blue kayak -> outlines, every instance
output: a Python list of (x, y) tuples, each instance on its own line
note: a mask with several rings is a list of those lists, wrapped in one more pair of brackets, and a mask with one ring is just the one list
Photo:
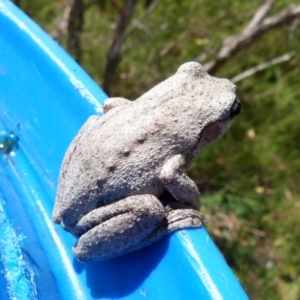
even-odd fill
[(0, 0), (0, 299), (48, 299), (79, 299), (173, 299), (249, 299), (204, 228), (183, 230), (175, 233), (154, 245), (137, 252), (110, 261), (83, 263), (77, 261), (72, 254), (72, 246), (77, 240), (53, 222), (51, 217), (55, 196), (60, 166), (66, 149), (80, 128), (90, 115), (102, 113), (102, 103), (107, 97), (103, 92), (75, 62), (44, 32), (31, 20), (8, 0)]

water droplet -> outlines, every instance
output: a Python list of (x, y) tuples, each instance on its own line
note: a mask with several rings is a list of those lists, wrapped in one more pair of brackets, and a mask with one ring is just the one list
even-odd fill
[(11, 156), (15, 156), (15, 151), (12, 150), (17, 147), (18, 143), (19, 137), (12, 132), (8, 132), (5, 130), (1, 130), (0, 133), (0, 152), (4, 154), (10, 154)]

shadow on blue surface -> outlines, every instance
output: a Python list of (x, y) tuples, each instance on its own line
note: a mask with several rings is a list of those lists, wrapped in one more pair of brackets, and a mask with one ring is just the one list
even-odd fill
[(0, 152), (0, 261), (0, 290), (1, 300), (12, 299), (133, 299), (248, 299), (245, 293), (217, 249), (204, 228), (181, 231), (146, 249), (111, 261), (85, 264), (75, 261), (71, 249), (76, 239), (53, 223), (51, 217), (60, 165), (67, 147), (79, 129), (90, 115), (102, 113), (101, 103), (105, 100), (106, 96), (78, 65), (37, 26), (8, 0), (0, 0), (0, 131), (4, 130), (8, 134), (13, 130), (17, 136), (19, 147)]
[[(155, 270), (159, 263), (166, 253), (169, 242), (169, 238), (167, 238), (162, 241), (152, 246), (137, 252), (126, 255), (126, 256), (109, 261), (89, 263), (83, 264), (74, 259), (73, 263), (75, 270), (79, 273), (85, 271), (87, 275), (87, 285), (91, 290), (91, 294), (95, 299), (102, 298), (108, 298), (117, 299), (131, 294), (140, 288), (144, 282), (151, 274)], [(95, 271), (95, 267), (99, 270), (101, 270), (101, 273)], [(108, 281), (114, 284), (107, 284)], [(148, 260), (144, 260), (146, 256)]]

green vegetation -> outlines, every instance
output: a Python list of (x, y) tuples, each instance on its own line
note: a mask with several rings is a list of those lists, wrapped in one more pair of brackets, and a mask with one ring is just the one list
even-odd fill
[[(226, 135), (218, 142), (203, 151), (189, 173), (198, 185), (202, 195), (202, 209), (211, 222), (206, 226), (228, 262), (252, 299), (282, 299), (295, 300), (300, 299), (300, 196), (300, 87), (299, 83), (300, 59), (300, 18), (285, 23), (267, 32), (258, 39), (242, 49), (225, 62), (214, 74), (219, 77), (231, 78), (251, 68), (292, 51), (296, 53), (288, 61), (272, 66), (237, 83), (242, 104), (242, 112)], [(204, 63), (214, 58), (224, 39), (243, 30), (263, 1), (255, 1), (162, 0), (158, 1), (139, 1), (126, 32), (131, 31), (122, 44), (122, 57), (110, 89), (112, 96), (122, 96), (135, 99), (155, 84), (174, 73), (181, 63), (195, 59)], [(108, 53), (120, 15), (113, 3), (119, 3), (122, 8), (125, 1), (94, 1), (86, 2), (83, 27), (80, 38), (82, 51), (80, 63), (96, 82), (102, 85)], [(63, 13), (62, 1), (46, 0), (37, 1), (19, 0), (19, 5), (49, 33), (53, 33)], [(275, 15), (294, 1), (278, 0), (267, 16)], [(67, 48), (67, 34), (60, 36), (60, 43)], [(159, 4), (146, 16), (148, 4)]]

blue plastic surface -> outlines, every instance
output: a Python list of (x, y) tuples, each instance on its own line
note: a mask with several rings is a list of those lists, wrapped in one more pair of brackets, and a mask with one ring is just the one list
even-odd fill
[(136, 299), (248, 299), (245, 293), (217, 249), (204, 228), (180, 231), (152, 246), (145, 249), (111, 261), (92, 263), (81, 263), (75, 260), (70, 250), (76, 239), (52, 222), (51, 217), (60, 165), (67, 147), (81, 126), (91, 114), (101, 113), (101, 104), (106, 96), (101, 90), (65, 52), (35, 24), (9, 1), (0, 0), (0, 273), (0, 298), (4, 300), (9, 299)]

